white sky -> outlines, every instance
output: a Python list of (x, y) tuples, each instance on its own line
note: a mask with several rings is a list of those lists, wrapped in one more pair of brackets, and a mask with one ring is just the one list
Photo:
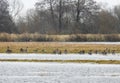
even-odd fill
[(104, 6), (112, 8), (112, 7), (116, 5), (120, 5), (120, 0), (94, 0), (96, 1), (103, 4)]
[[(109, 6), (111, 8), (116, 5), (120, 5), (120, 0), (96, 0), (96, 1), (101, 3), (104, 4), (103, 6), (108, 8)], [(22, 12), (25, 12), (26, 10), (34, 7), (34, 4), (39, 0), (20, 0), (23, 2), (24, 6), (24, 8)]]
[(29, 8), (33, 8), (35, 3), (39, 0), (21, 0), (22, 4), (23, 3), (25, 8), (28, 9)]

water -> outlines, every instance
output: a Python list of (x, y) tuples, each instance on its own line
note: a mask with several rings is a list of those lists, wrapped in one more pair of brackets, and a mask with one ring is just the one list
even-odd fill
[(19, 62), (21, 63), (15, 62), (1, 62), (0, 65), (0, 83), (119, 83), (120, 81), (120, 65), (108, 65), (90, 64), (86, 64), (68, 63), (31, 63)]

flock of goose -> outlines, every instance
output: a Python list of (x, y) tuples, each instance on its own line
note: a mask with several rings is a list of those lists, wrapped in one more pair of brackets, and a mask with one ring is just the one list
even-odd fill
[[(111, 54), (115, 54), (117, 52), (115, 50), (111, 50), (106, 48), (106, 49), (102, 51), (94, 50), (96, 51), (90, 50), (87, 52), (89, 55), (96, 54), (104, 54), (102, 55)], [(54, 51), (53, 49), (53, 54), (62, 54), (63, 53), (64, 54), (68, 54), (68, 50), (66, 48), (64, 51), (58, 50), (60, 49), (55, 49)], [(19, 52), (22, 53), (28, 53), (28, 47), (24, 48), (26, 49), (20, 48)], [(13, 51), (9, 48), (11, 47), (7, 47), (6, 52), (7, 53), (12, 53)], [(86, 54), (86, 51), (84, 50), (82, 50), (77, 53), (81, 54)], [(39, 51), (39, 49), (37, 49), (32, 51), (35, 53), (38, 53)], [(46, 53), (46, 50), (42, 49), (44, 50), (41, 50), (42, 53)]]

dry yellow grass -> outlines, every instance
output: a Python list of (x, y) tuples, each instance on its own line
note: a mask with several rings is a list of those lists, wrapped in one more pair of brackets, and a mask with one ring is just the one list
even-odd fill
[(26, 59), (22, 60), (18, 59), (0, 59), (0, 62), (51, 62), (64, 63), (88, 63), (101, 64), (120, 64), (120, 61), (118, 60), (34, 60), (36, 59), (30, 60)]
[(63, 35), (50, 35), (46, 34), (32, 33), (15, 34), (1, 33), (0, 33), (0, 41), (3, 42), (26, 42), (30, 41), (39, 42), (43, 41), (50, 42), (50, 41), (53, 42), (57, 42), (55, 41), (60, 42), (73, 42), (73, 41), (77, 42), (75, 41), (80, 42), (85, 42), (83, 41), (91, 42), (95, 42), (95, 41), (99, 42), (103, 41), (102, 42), (108, 41), (111, 42), (109, 41), (115, 42), (119, 42), (120, 40), (120, 34), (73, 34), (67, 35), (69, 34)]
[(74, 44), (76, 43), (72, 44), (67, 43), (51, 42), (0, 42), (0, 53), (4, 53), (6, 50), (8, 46), (9, 46), (13, 53), (18, 53), (20, 52), (20, 48), (26, 49), (24, 48), (28, 47), (28, 51), (29, 53), (33, 53), (34, 51), (34, 50), (38, 49), (38, 53), (42, 53), (43, 48), (46, 52), (47, 53), (52, 53), (53, 51), (54, 50), (58, 48), (58, 49), (63, 51), (63, 50), (67, 49), (69, 53), (77, 53), (81, 50), (85, 50), (87, 52), (90, 50), (96, 51), (94, 50), (102, 51), (106, 49), (107, 48), (111, 50), (111, 51), (114, 50), (118, 53), (120, 53), (120, 45), (111, 45), (97, 44), (98, 45), (94, 44)]

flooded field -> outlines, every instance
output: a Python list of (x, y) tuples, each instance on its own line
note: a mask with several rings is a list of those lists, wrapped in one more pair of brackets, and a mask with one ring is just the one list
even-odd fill
[(86, 64), (68, 63), (31, 63), (19, 62), (21, 63), (15, 62), (0, 62), (0, 83), (119, 83), (120, 81), (120, 65), (108, 65), (90, 64)]
[(85, 54), (60, 54), (62, 55), (56, 54), (0, 54), (0, 59), (10, 59), (25, 60), (120, 60), (120, 54), (109, 54), (105, 55), (99, 54), (91, 54), (93, 55)]

